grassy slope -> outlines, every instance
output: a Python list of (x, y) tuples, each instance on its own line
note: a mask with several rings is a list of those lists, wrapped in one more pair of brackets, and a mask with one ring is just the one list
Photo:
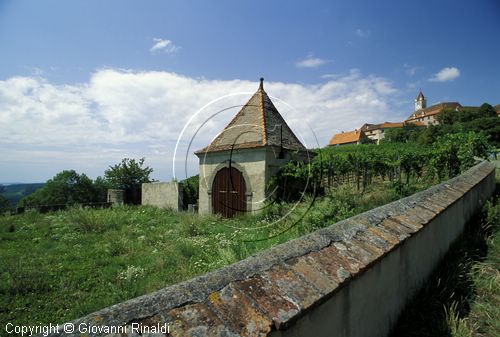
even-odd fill
[(79, 209), (43, 214), (29, 212), (23, 215), (0, 217), (0, 321), (21, 324), (59, 323), (73, 319), (118, 302), (162, 288), (244, 258), (258, 251), (288, 240), (352, 215), (385, 203), (397, 198), (384, 187), (374, 185), (372, 191), (361, 196), (344, 189), (312, 203), (312, 199), (307, 199), (295, 208), (293, 212), (282, 221), (276, 221), (290, 210), (291, 205), (274, 205), (260, 215), (249, 216), (228, 220), (215, 217), (180, 213), (148, 207), (121, 207), (101, 210)]
[(485, 242), (487, 249), (487, 253), (484, 260), (478, 262), (473, 265), (469, 274), (473, 282), (475, 290), (475, 297), (469, 302), (470, 310), (468, 316), (464, 317), (455, 312), (455, 315), (450, 315), (448, 320), (452, 333), (452, 337), (475, 336), (500, 336), (500, 169), (497, 169), (497, 184), (496, 199), (487, 205), (483, 219), (483, 227), (485, 227)]
[[(485, 261), (475, 264), (472, 269), (472, 277), (476, 290), (476, 297), (470, 305), (471, 309), (468, 318), (463, 318), (458, 321), (456, 325), (450, 324), (455, 332), (453, 336), (457, 337), (464, 336), (500, 336), (500, 227), (497, 221), (494, 235), (488, 238), (488, 243), (489, 251)], [(496, 210), (497, 214), (497, 220), (500, 213), (500, 205), (497, 204)], [(450, 323), (452, 323), (457, 320), (451, 320)], [(465, 331), (464, 334), (459, 332)]]
[(400, 318), (392, 337), (418, 337), (430, 336), (443, 337), (457, 337), (500, 336), (500, 200), (499, 196), (500, 188), (500, 170), (497, 168), (497, 188), (496, 195), (468, 225), (462, 237), (455, 243), (437, 268), (434, 274)]

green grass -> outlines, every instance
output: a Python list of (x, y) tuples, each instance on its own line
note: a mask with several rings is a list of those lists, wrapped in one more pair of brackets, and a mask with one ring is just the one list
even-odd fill
[(467, 334), (454, 334), (451, 336), (500, 336), (500, 202), (493, 206), (489, 206), (487, 216), (486, 223), (492, 226), (491, 230), (492, 234), (487, 238), (488, 253), (485, 260), (473, 265), (471, 271), (471, 275), (476, 291), (476, 295), (470, 306), (470, 312), (468, 317), (460, 322), (456, 325), (458, 329), (469, 329), (473, 333)]
[(400, 318), (392, 336), (418, 337), (455, 337), (500, 336), (500, 199), (498, 198), (500, 173), (497, 168), (497, 189), (496, 196), (488, 201), (480, 213), (468, 224), (462, 237), (455, 243), (437, 268), (434, 274)]
[(15, 324), (28, 324), (59, 323), (74, 319), (108, 306), (153, 291), (234, 262), (276, 244), (289, 240), (353, 215), (398, 198), (394, 193), (390, 193), (386, 185), (375, 186), (365, 194), (354, 193), (347, 187), (315, 200), (309, 197), (294, 208), (288, 204), (274, 204), (260, 214), (227, 219), (211, 215), (201, 216), (142, 206), (138, 207), (117, 207), (97, 210), (77, 208), (45, 214), (27, 211), (24, 215), (0, 217), (0, 322), (11, 322)]

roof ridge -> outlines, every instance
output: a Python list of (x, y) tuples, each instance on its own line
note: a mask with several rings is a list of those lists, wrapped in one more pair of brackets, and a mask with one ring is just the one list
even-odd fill
[[(208, 146), (201, 150), (194, 152), (198, 153), (205, 150), (214, 151), (230, 148), (244, 148), (268, 146), (279, 146), (283, 148), (294, 150), (305, 150), (304, 146), (297, 137), (281, 115), (266, 92), (263, 87), (263, 77), (261, 81), (259, 88), (219, 134), (214, 139)], [(229, 130), (235, 127), (242, 127), (242, 129), (234, 130)], [(279, 124), (280, 128), (275, 127)]]
[(264, 79), (262, 77), (260, 80), (260, 84), (258, 92), (260, 93), (260, 103), (261, 117), (262, 137), (262, 144), (266, 145), (267, 143), (267, 131), (265, 125), (265, 121), (264, 102), (264, 94), (266, 94), (263, 88), (263, 83)]

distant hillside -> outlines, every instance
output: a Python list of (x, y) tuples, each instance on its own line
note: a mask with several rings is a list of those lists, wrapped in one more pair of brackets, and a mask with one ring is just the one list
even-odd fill
[(12, 207), (16, 206), (20, 199), (31, 194), (40, 188), (44, 186), (44, 183), (20, 183), (18, 184), (0, 185), (0, 194), (8, 199)]

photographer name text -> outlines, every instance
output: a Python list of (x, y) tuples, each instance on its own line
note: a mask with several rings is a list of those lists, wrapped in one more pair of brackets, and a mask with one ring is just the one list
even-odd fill
[(77, 333), (75, 334), (113, 334), (130, 333), (142, 335), (145, 334), (154, 334), (159, 333), (169, 335), (170, 331), (169, 323), (158, 323), (155, 325), (143, 325), (139, 323), (132, 323), (128, 325), (117, 326), (105, 325), (95, 325), (88, 323), (77, 323), (53, 324), (51, 323), (47, 325), (16, 325), (8, 322), (5, 326), (5, 332), (17, 336), (32, 336), (37, 335), (48, 336), (52, 334), (64, 333), (69, 334)]

